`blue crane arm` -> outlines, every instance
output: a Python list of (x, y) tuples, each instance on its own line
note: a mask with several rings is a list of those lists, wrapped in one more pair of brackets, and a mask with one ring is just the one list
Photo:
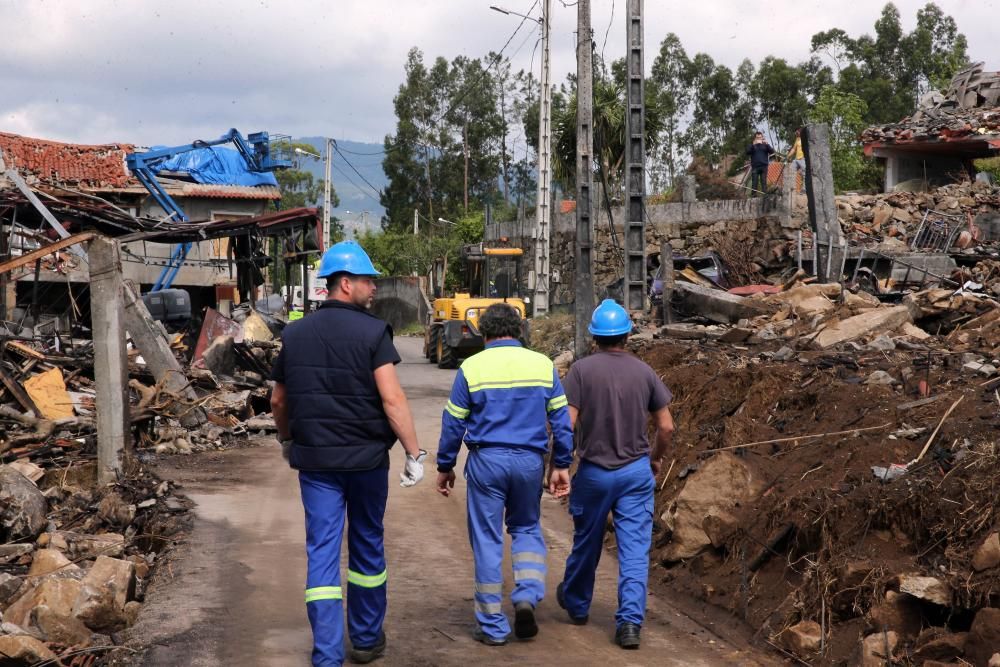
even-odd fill
[[(131, 153), (126, 156), (127, 166), (165, 212), (169, 218), (184, 222), (190, 220), (183, 210), (159, 183), (153, 170), (158, 164), (177, 155), (199, 149), (227, 143), (234, 144), (250, 170), (255, 172), (272, 171), (290, 166), (287, 161), (274, 159), (271, 155), (268, 132), (251, 133), (246, 140), (237, 129), (233, 128), (217, 139), (208, 141), (198, 140), (186, 145), (153, 149), (142, 153)], [(169, 261), (155, 283), (152, 291), (169, 288), (177, 274), (192, 244), (184, 243), (175, 248)]]

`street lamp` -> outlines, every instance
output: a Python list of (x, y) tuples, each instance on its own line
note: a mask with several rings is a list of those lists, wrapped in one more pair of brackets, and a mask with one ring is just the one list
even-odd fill
[[(324, 192), (322, 218), (322, 244), (324, 251), (328, 248), (330, 237), (330, 223), (331, 209), (330, 205), (331, 191), (331, 171), (333, 139), (326, 139), (326, 152), (324, 182)], [(316, 153), (298, 147), (294, 147), (294, 152), (298, 154), (305, 155), (313, 158), (322, 161), (323, 157)]]
[(457, 223), (447, 220), (443, 218), (439, 217), (438, 222), (450, 225), (455, 226)]
[(543, 18), (537, 18), (522, 14), (493, 5), (491, 5), (490, 9), (506, 15), (512, 15), (537, 22), (541, 25), (545, 22)]

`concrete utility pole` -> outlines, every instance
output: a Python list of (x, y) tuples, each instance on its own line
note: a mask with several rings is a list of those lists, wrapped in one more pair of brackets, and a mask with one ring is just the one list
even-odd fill
[(539, 113), (538, 172), (537, 183), (534, 270), (535, 281), (534, 292), (533, 316), (538, 317), (549, 312), (550, 265), (551, 195), (551, 77), (550, 70), (551, 0), (542, 0), (541, 40), (542, 62)]
[(834, 188), (829, 126), (822, 124), (809, 124), (803, 132), (803, 146), (806, 162), (806, 190), (810, 225), (814, 234), (814, 272), (820, 282), (840, 281), (844, 254), (845, 239), (838, 219)]
[(464, 209), (465, 215), (468, 215), (468, 208), (469, 188), (468, 184), (469, 174), (469, 157), (470, 157), (468, 145), (468, 122), (466, 119), (463, 129), (463, 145), (464, 167)]
[(122, 471), (121, 455), (125, 450), (130, 425), (129, 404), (127, 390), (128, 363), (123, 310), (123, 286), (119, 245), (117, 241), (103, 237), (95, 237), (88, 247), (92, 329), (94, 336), (94, 363), (95, 385), (97, 389), (96, 404), (98, 463), (98, 484), (103, 485), (115, 482)]
[(626, 142), (624, 171), (627, 201), (624, 239), (625, 261), (625, 308), (634, 311), (645, 311), (646, 297), (646, 264), (645, 189), (644, 97), (643, 0), (627, 0), (627, 18)]
[(577, 71), (577, 216), (575, 303), (575, 354), (578, 359), (588, 355), (590, 344), (587, 328), (594, 305), (594, 292), (592, 268), (592, 244), (593, 228), (591, 195), (593, 183), (593, 139), (592, 135), (593, 115), (593, 82), (592, 59), (593, 41), (591, 31), (591, 9), (590, 0), (578, 0)]
[(331, 173), (333, 154), (334, 139), (326, 138), (326, 154), (324, 184), (324, 194), (322, 214), (323, 214), (322, 230), (323, 238), (321, 242), (322, 249), (325, 251), (329, 246), (330, 242), (330, 218), (332, 213), (330, 204), (331, 196), (331, 183), (332, 175)]

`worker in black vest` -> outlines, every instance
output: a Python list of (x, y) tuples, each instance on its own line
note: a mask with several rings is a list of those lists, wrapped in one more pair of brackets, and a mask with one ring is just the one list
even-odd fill
[(343, 664), (343, 592), (340, 575), (340, 551), (345, 518), (348, 524), (347, 617), (353, 663), (368, 663), (385, 653), (386, 639), (382, 627), (386, 611), (386, 568), (383, 543), (383, 521), (388, 492), (389, 451), (398, 437), (406, 452), (405, 471), (399, 475), (405, 488), (422, 480), (425, 452), (419, 449), (412, 416), (394, 366), (401, 360), (392, 342), (392, 327), (368, 312), (376, 290), (373, 277), (379, 275), (364, 250), (352, 240), (333, 245), (323, 256), (317, 276), (327, 278), (328, 298), (313, 314), (286, 327), (282, 337), (282, 350), (274, 364), (271, 404), (284, 456), (293, 468), (298, 470), (302, 500), (305, 511), (308, 570), (305, 600), (314, 638), (313, 667), (338, 667)]
[(752, 144), (747, 147), (746, 154), (750, 158), (751, 174), (751, 196), (764, 195), (767, 190), (767, 180), (770, 156), (775, 154), (774, 150), (766, 141), (762, 132), (757, 131), (754, 136)]

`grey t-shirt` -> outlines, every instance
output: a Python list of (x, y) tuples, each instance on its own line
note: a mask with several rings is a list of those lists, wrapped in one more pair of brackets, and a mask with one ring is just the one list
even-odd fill
[(649, 454), (650, 447), (647, 435), (648, 415), (670, 404), (672, 394), (652, 368), (629, 352), (621, 351), (601, 351), (573, 363), (563, 383), (568, 403), (579, 411), (576, 423), (578, 453), (582, 459), (608, 469), (618, 468)]

